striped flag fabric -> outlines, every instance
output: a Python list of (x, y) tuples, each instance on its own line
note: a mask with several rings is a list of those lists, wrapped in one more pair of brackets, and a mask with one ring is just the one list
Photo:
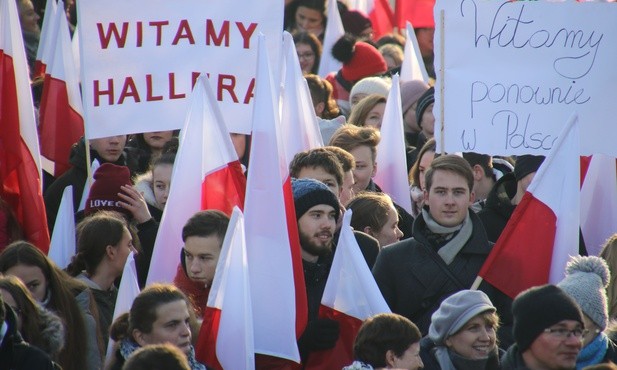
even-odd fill
[(198, 359), (210, 367), (219, 370), (226, 369), (249, 370), (255, 369), (253, 323), (247, 253), (247, 248), (245, 236), (244, 216), (238, 207), (234, 207), (218, 261), (208, 300), (207, 306), (196, 347), (196, 354)]
[[(84, 135), (84, 127), (83, 110), (77, 71), (75, 66), (68, 22), (65, 13), (60, 11), (56, 13), (57, 32), (56, 33), (55, 47), (51, 50), (50, 59), (47, 64), (40, 106), (40, 142), (42, 155), (55, 163), (54, 177), (59, 177), (71, 167), (69, 160), (72, 145)], [(61, 0), (58, 6), (65, 7)]]
[(65, 269), (71, 261), (71, 259), (76, 253), (76, 227), (74, 219), (73, 190), (73, 186), (69, 185), (64, 189), (52, 235), (48, 256), (60, 269)]
[[(38, 49), (35, 63), (34, 78), (42, 78), (45, 76), (47, 65), (52, 58), (52, 54), (55, 47), (55, 43), (57, 39), (56, 34), (58, 29), (56, 26), (58, 7), (56, 1), (46, 1), (45, 10), (41, 31)], [(60, 12), (64, 14), (61, 10)]]
[(559, 136), (554, 146), (537, 172), (522, 199), (515, 210), (480, 271), (479, 276), (512, 298), (529, 287), (551, 283), (555, 284), (563, 279), (566, 264), (570, 257), (578, 254), (580, 214), (579, 174), (580, 162), (580, 142), (578, 116), (574, 113)]
[(378, 170), (373, 180), (380, 186), (383, 191), (391, 196), (394, 202), (411, 214), (411, 200), (407, 172), (403, 117), (401, 105), (400, 84), (398, 75), (393, 75), (392, 84), (387, 101), (381, 128), (381, 140), (377, 148), (377, 154), (376, 161), (378, 164)]
[(612, 235), (617, 232), (617, 183), (616, 162), (614, 157), (599, 153), (592, 155), (580, 192), (581, 218), (581, 230), (583, 238), (588, 254), (598, 256), (605, 241)]
[(324, 33), (322, 53), (318, 70), (318, 74), (324, 79), (329, 73), (338, 71), (342, 67), (342, 63), (334, 58), (331, 51), (333, 46), (339, 38), (340, 39), (345, 33), (344, 28), (340, 15), (336, 1), (329, 1), (327, 8), (327, 17), (328, 21)]
[(181, 135), (179, 148), (172, 174), (172, 184), (166, 207), (162, 217), (154, 247), (147, 283), (162, 282), (172, 282), (176, 272), (182, 245), (181, 230), (188, 219), (197, 212), (203, 209), (217, 209), (229, 215), (235, 205), (243, 207), (245, 179), (230, 137), (219, 110), (214, 94), (206, 77), (201, 76), (197, 81), (190, 99), (189, 109)]
[(244, 213), (249, 266), (255, 342), (255, 352), (274, 358), (299, 363), (300, 359), (296, 341), (297, 335), (303, 331), (306, 324), (307, 310), (306, 296), (295, 213), (292, 220), (286, 206), (293, 199), (287, 173), (279, 127), (278, 93), (273, 91), (274, 84), (271, 77), (270, 65), (266, 51), (265, 36), (261, 35), (258, 38), (258, 56), (253, 117), (252, 143), (251, 147)]
[(339, 369), (353, 362), (353, 344), (358, 331), (363, 321), (376, 314), (391, 312), (376, 283), (370, 270), (365, 262), (350, 225), (352, 210), (347, 210), (343, 216), (341, 232), (330, 271), (322, 298), (319, 314), (319, 318), (326, 318), (338, 321), (340, 325), (340, 335), (335, 347), (329, 350), (314, 352), (309, 356), (305, 369), (311, 370), (324, 369)]
[(50, 240), (42, 194), (41, 163), (37, 130), (32, 99), (28, 69), (17, 9), (15, 1), (1, 1), (0, 6), (0, 183), (0, 197), (9, 204), (23, 230), (25, 238), (44, 252), (48, 252)]
[(401, 68), (401, 74), (400, 78), (402, 82), (416, 80), (420, 80), (427, 84), (429, 83), (429, 77), (419, 47), (418, 43), (412, 24), (408, 21), (406, 25), (406, 38), (404, 50), (404, 59)]

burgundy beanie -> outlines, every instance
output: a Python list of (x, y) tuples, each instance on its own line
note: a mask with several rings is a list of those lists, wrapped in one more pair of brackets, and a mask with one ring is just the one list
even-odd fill
[(376, 48), (369, 44), (361, 41), (355, 43), (352, 59), (345, 63), (344, 63), (341, 71), (343, 78), (348, 81), (355, 82), (365, 77), (382, 74), (387, 71), (387, 65), (385, 60), (381, 54)]
[(401, 83), (401, 89), (400, 91), (401, 95), (402, 111), (404, 115), (411, 107), (429, 88), (427, 84), (420, 80), (412, 80), (410, 81), (406, 81)]
[(349, 10), (341, 14), (341, 20), (343, 24), (345, 32), (351, 33), (356, 36), (360, 36), (363, 31), (368, 28), (373, 26), (370, 19), (360, 12), (355, 10)]
[(110, 163), (104, 163), (96, 170), (93, 176), (94, 181), (90, 189), (86, 203), (84, 213), (86, 215), (92, 214), (102, 210), (116, 211), (131, 218), (132, 216), (129, 211), (121, 207), (118, 203), (123, 200), (117, 195), (121, 191), (120, 186), (131, 184), (130, 173), (128, 167), (115, 165)]

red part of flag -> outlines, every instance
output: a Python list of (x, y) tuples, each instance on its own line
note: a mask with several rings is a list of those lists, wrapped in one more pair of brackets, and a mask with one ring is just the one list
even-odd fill
[(206, 175), (202, 183), (201, 202), (201, 210), (216, 209), (221, 211), (230, 216), (234, 206), (238, 206), (242, 210), (244, 207), (244, 202), (246, 187), (246, 178), (243, 173), (240, 163), (236, 160), (227, 164), (222, 168)]

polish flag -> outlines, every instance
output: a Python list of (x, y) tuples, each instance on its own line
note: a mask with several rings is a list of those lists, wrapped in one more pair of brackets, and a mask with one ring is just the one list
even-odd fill
[(307, 82), (303, 77), (292, 36), (288, 32), (284, 32), (283, 37), (283, 46), (285, 62), (285, 70), (281, 93), (281, 130), (283, 139), (286, 163), (290, 163), (296, 153), (314, 148), (323, 147), (323, 142), (319, 128)]
[(380, 313), (387, 313), (391, 312), (376, 283), (364, 259), (353, 233), (350, 223), (352, 214), (352, 210), (347, 210), (343, 217), (341, 232), (331, 268), (322, 298), (319, 314), (319, 318), (326, 318), (338, 321), (340, 325), (340, 333), (339, 338), (334, 348), (329, 350), (314, 352), (309, 356), (305, 369), (340, 369), (353, 361), (353, 346), (358, 330), (365, 319)]
[(617, 179), (615, 158), (602, 154), (594, 154), (591, 159), (588, 169), (582, 185), (580, 197), (581, 201), (581, 230), (582, 234), (588, 254), (596, 256), (600, 254), (604, 242), (612, 235), (617, 232)]
[(398, 28), (402, 30), (406, 27), (406, 22), (409, 21), (417, 28), (435, 28), (435, 24), (433, 10), (435, 4), (435, 0), (401, 0), (396, 1), (395, 14), (395, 23)]
[(530, 287), (550, 283), (557, 283), (563, 279), (566, 264), (570, 256), (578, 254), (580, 207), (579, 180), (579, 170), (580, 164), (579, 153), (580, 141), (579, 136), (578, 117), (575, 113), (570, 119), (559, 136), (554, 146), (539, 169), (479, 273), (481, 277), (509, 296), (513, 298), (520, 292)]
[(73, 187), (70, 185), (64, 189), (53, 230), (48, 256), (60, 269), (65, 269), (71, 261), (71, 259), (76, 253), (76, 227), (74, 219), (73, 192)]
[[(118, 293), (113, 314), (113, 318), (112, 322), (116, 320), (121, 315), (124, 313), (129, 312), (135, 298), (140, 293), (140, 289), (138, 283), (136, 268), (134, 258), (134, 253), (130, 252), (125, 263), (120, 284), (118, 289)], [(112, 358), (114, 345), (115, 341), (110, 338), (107, 345), (106, 358), (105, 364)]]
[[(55, 163), (54, 177), (58, 177), (71, 167), (69, 161), (71, 146), (84, 135), (84, 128), (83, 111), (78, 76), (76, 72), (68, 23), (64, 12), (56, 12), (57, 34), (56, 47), (51, 51), (50, 60), (47, 65), (40, 107), (40, 132), (41, 154)], [(63, 2), (59, 1), (59, 6), (63, 9)]]
[(378, 170), (373, 180), (380, 186), (383, 191), (391, 196), (394, 202), (399, 205), (408, 212), (411, 213), (411, 199), (409, 189), (409, 182), (407, 174), (406, 154), (401, 103), (399, 76), (394, 74), (392, 84), (387, 101), (381, 128), (381, 140), (377, 148), (377, 154), (376, 161), (378, 164)]
[[(45, 16), (43, 20), (35, 64), (33, 78), (42, 78), (45, 76), (47, 65), (53, 58), (53, 53), (56, 47), (56, 41), (57, 39), (56, 34), (58, 29), (56, 25), (57, 18), (56, 15), (58, 12), (58, 6), (55, 1), (47, 1), (45, 8)], [(59, 12), (65, 14), (62, 10)]]
[(234, 207), (229, 226), (222, 247), (208, 299), (207, 305), (196, 348), (197, 359), (212, 368), (219, 370), (225, 369), (250, 370), (255, 369), (253, 326), (246, 241), (245, 236), (244, 217), (238, 207)]
[(0, 197), (9, 204), (22, 228), (25, 238), (47, 254), (50, 242), (45, 210), (42, 194), (41, 167), (37, 130), (30, 87), (30, 81), (19, 20), (15, 1), (1, 1), (0, 6), (0, 185)]
[(411, 23), (407, 21), (406, 30), (406, 40), (404, 50), (404, 59), (401, 68), (401, 81), (403, 82), (415, 80), (420, 80), (424, 82), (428, 85), (429, 81), (429, 77), (419, 48), (417, 39)]
[(244, 212), (249, 264), (255, 343), (255, 352), (265, 355), (299, 363), (300, 358), (296, 340), (306, 325), (307, 311), (306, 295), (297, 227), (294, 208), (289, 209), (285, 206), (294, 204), (284, 155), (281, 135), (278, 131), (279, 122), (277, 93), (273, 92), (273, 84), (266, 50), (265, 35), (258, 35), (258, 53), (253, 120), (252, 141)]
[(197, 212), (203, 209), (217, 209), (230, 215), (234, 205), (242, 208), (245, 188), (245, 180), (239, 161), (208, 80), (203, 76), (198, 79), (191, 96), (190, 105), (181, 135), (180, 144), (172, 174), (172, 185), (165, 211), (162, 217), (154, 247), (147, 283), (162, 282), (172, 282), (176, 272), (182, 245), (181, 231), (187, 220)]
[(369, 15), (373, 30), (373, 39), (376, 40), (383, 36), (393, 32), (394, 20), (394, 15), (388, 0), (350, 0), (348, 3), (350, 9), (357, 10)]
[(343, 24), (338, 10), (337, 1), (328, 1), (327, 16), (328, 21), (325, 29), (322, 53), (318, 70), (318, 74), (324, 79), (329, 73), (338, 71), (342, 67), (342, 63), (334, 58), (332, 54), (332, 48), (336, 41), (342, 37), (345, 33)]

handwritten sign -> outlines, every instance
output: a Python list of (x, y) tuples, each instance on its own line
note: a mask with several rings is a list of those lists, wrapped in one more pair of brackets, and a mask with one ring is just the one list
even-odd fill
[(182, 127), (186, 115), (187, 97), (201, 72), (208, 74), (229, 130), (233, 132), (248, 133), (250, 128), (256, 68), (257, 37), (259, 33), (266, 34), (271, 63), (279, 60), (282, 34), (283, 0), (266, 0), (257, 2), (249, 0), (177, 0), (80, 0), (78, 5), (80, 46), (82, 65), (82, 87), (86, 123), (89, 137), (93, 138), (132, 133), (177, 129)]
[[(617, 147), (614, 140), (617, 132), (617, 5), (602, 3), (497, 1), (475, 0), (438, 0), (435, 9), (436, 28), (435, 41), (435, 64), (437, 76), (435, 109), (435, 136), (438, 143), (442, 140), (441, 126), (443, 109), (443, 138), (446, 151), (472, 151), (491, 154), (547, 154), (572, 112), (580, 114), (582, 154), (601, 152), (617, 157)], [(444, 17), (443, 30), (440, 25), (442, 9)], [(443, 86), (443, 98), (440, 91)]]

